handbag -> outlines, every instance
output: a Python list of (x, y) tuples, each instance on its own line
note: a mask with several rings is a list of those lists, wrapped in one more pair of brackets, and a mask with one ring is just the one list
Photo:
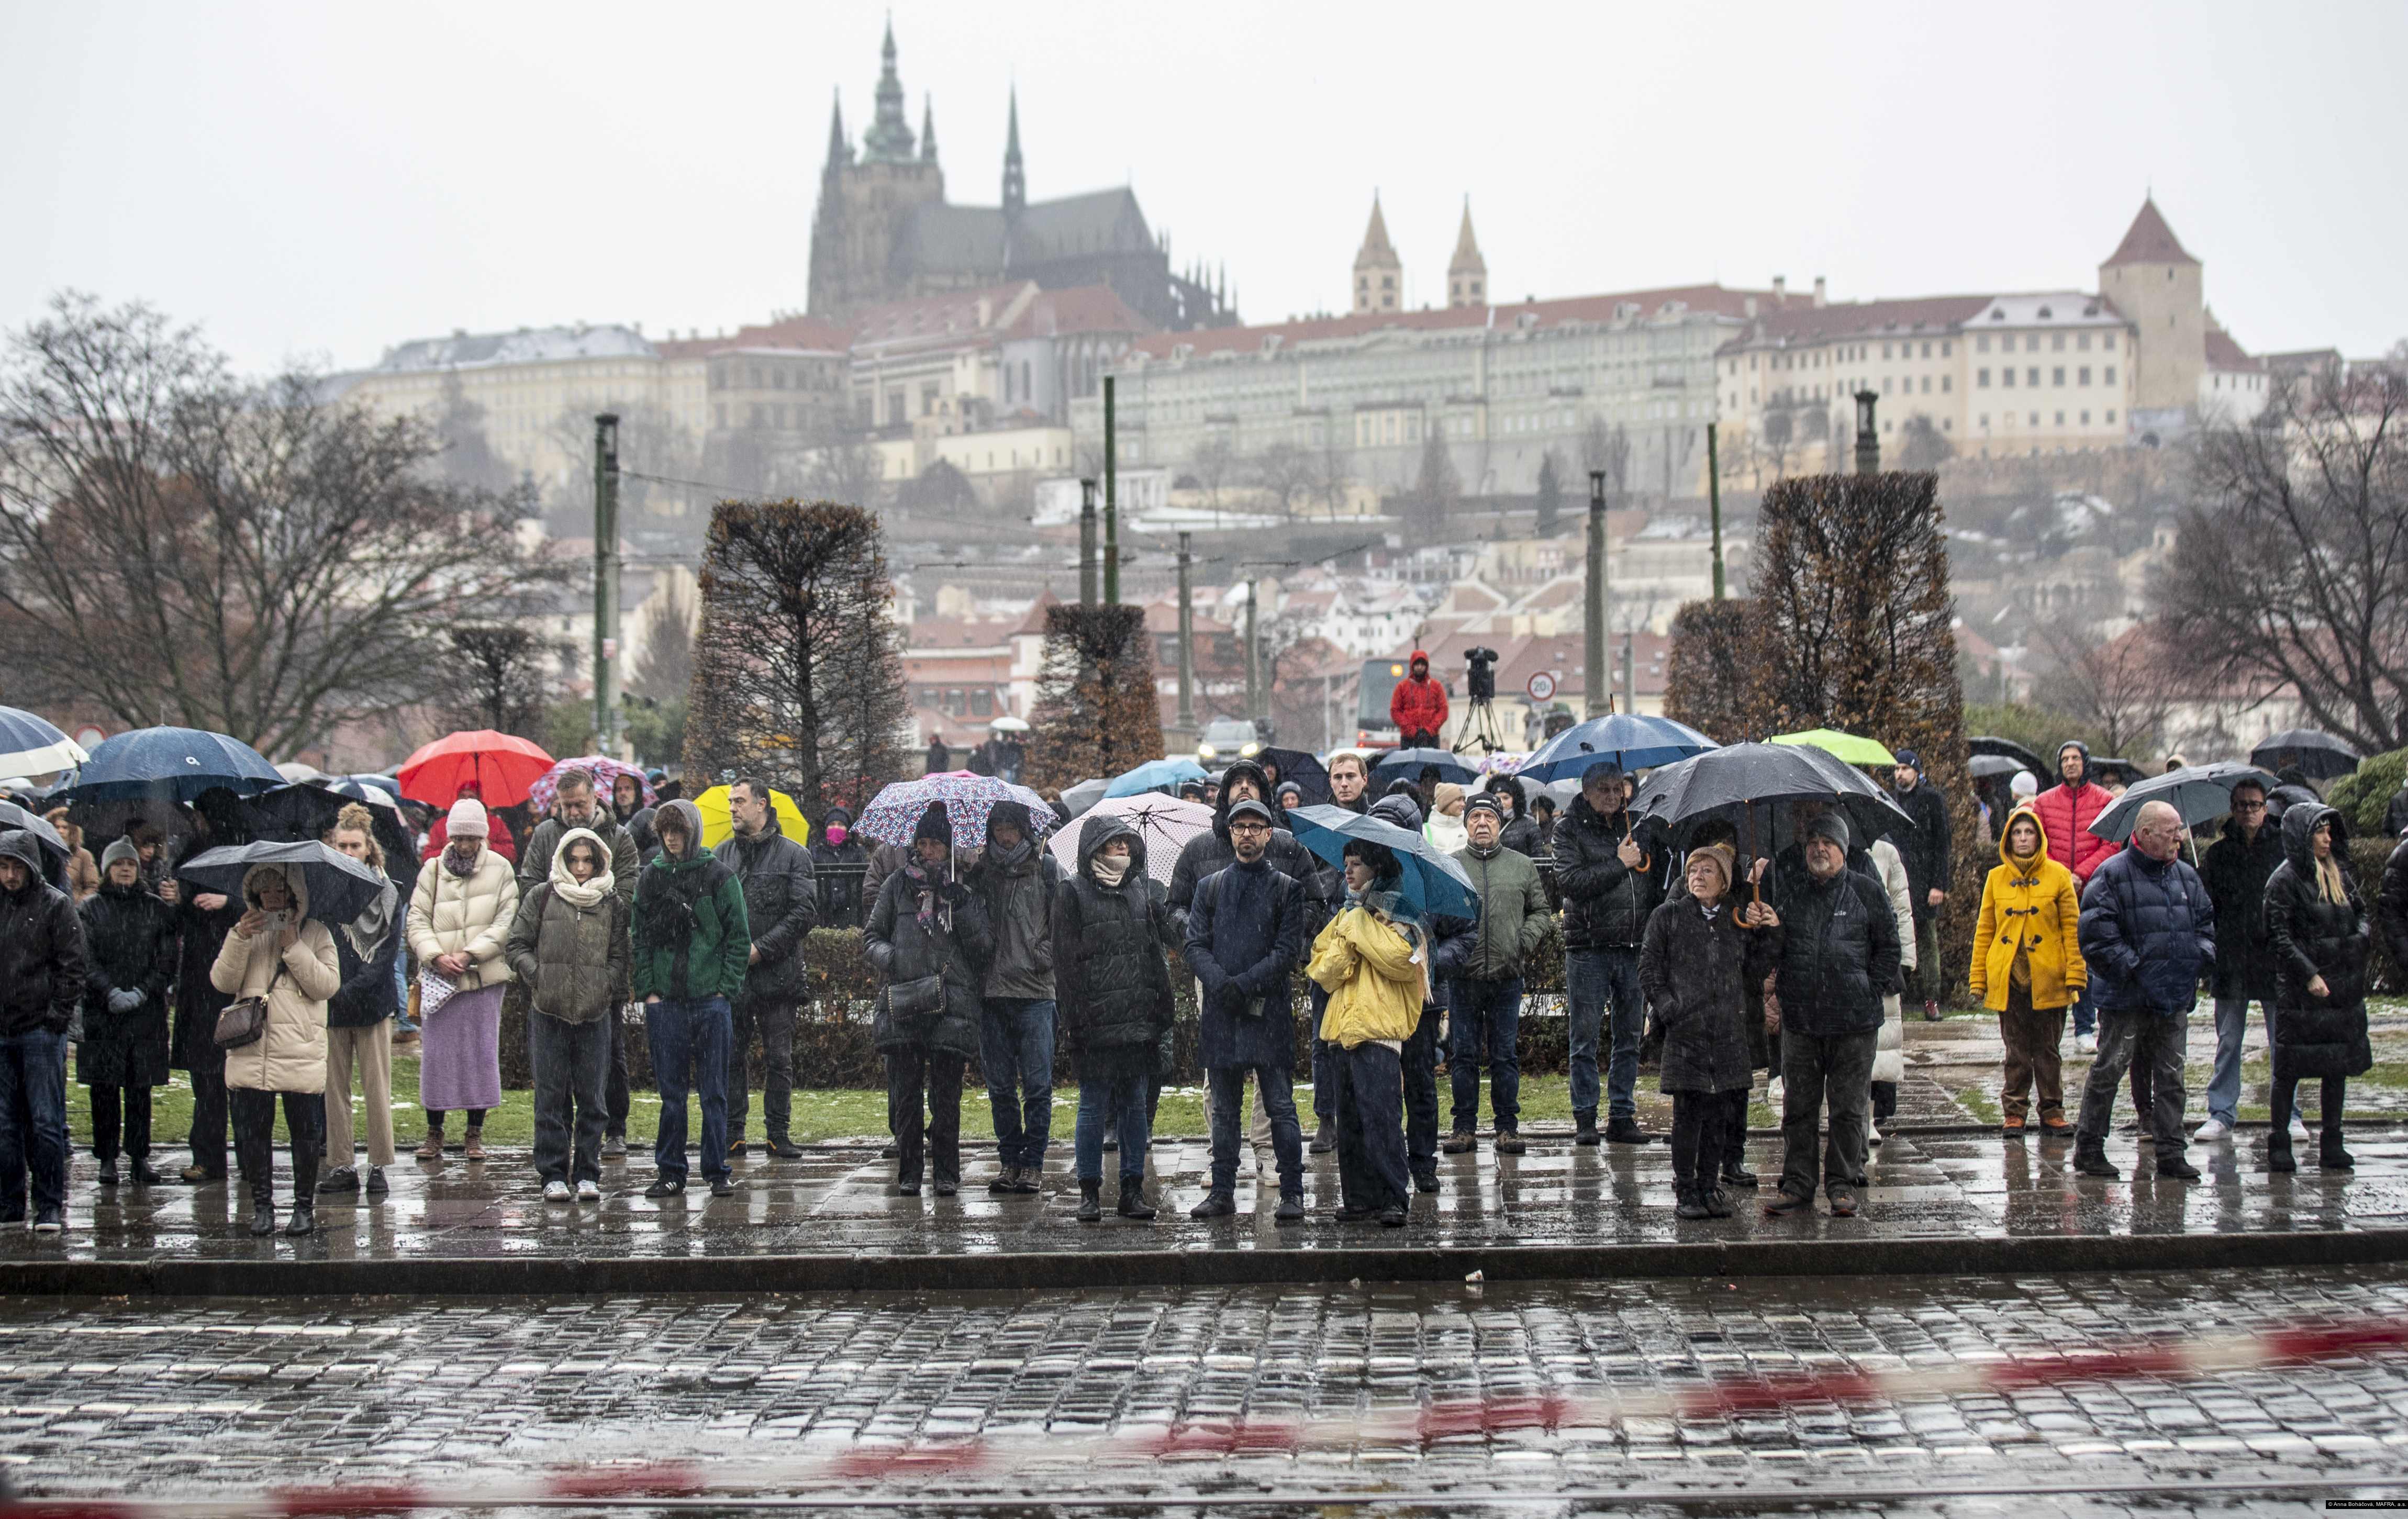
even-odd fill
[(285, 969), (280, 962), (266, 989), (261, 995), (235, 999), (220, 1013), (213, 1033), (213, 1042), (221, 1051), (232, 1051), (258, 1042), (265, 1035), (268, 1022), (268, 997)]
[(945, 1000), (944, 978), (939, 973), (893, 983), (888, 992), (889, 1011), (897, 1024), (914, 1025), (933, 1019), (942, 1011)]

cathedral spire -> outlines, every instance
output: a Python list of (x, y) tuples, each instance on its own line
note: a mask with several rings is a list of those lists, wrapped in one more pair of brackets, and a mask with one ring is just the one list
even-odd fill
[(924, 95), (924, 123), (921, 134), (920, 155), (923, 162), (934, 165), (938, 160), (938, 151), (933, 122), (933, 107), (932, 97)]
[(839, 92), (832, 110), (831, 127), (824, 173), (832, 176), (838, 168), (852, 163), (853, 151), (844, 130)]
[(1007, 146), (1002, 180), (1002, 207), (1008, 218), (1016, 218), (1025, 207), (1025, 170), (1018, 125), (1015, 84), (1010, 94)]
[(909, 163), (913, 157), (914, 138), (905, 116), (904, 94), (897, 69), (896, 50), (890, 16), (882, 50), (882, 68), (876, 93), (874, 122), (864, 137), (867, 162)]
[(1478, 248), (1469, 209), (1469, 199), (1467, 194), (1456, 245), (1448, 268), (1448, 305), (1452, 308), (1484, 305), (1486, 284), (1484, 261)]
[(1354, 263), (1354, 312), (1398, 309), (1402, 266), (1386, 230), (1377, 191), (1364, 239)]

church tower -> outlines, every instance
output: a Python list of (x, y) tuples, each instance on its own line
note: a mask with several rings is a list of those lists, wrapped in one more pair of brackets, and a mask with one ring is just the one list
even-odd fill
[(2138, 331), (2138, 350), (2132, 357), (2133, 406), (2138, 411), (2195, 408), (2205, 366), (2206, 321), (2202, 265), (2185, 250), (2150, 198), (2143, 203), (2119, 246), (2099, 268), (2100, 291)]
[(1386, 230), (1377, 192), (1365, 237), (1354, 262), (1354, 313), (1398, 310), (1401, 303), (1401, 265)]
[(1448, 304), (1451, 308), (1486, 305), (1486, 284), (1484, 262), (1478, 248), (1469, 213), (1467, 194), (1457, 241), (1448, 269)]
[(892, 272), (898, 240), (916, 206), (944, 203), (944, 184), (935, 142), (932, 100), (924, 104), (923, 130), (916, 136), (909, 125), (891, 21), (884, 35), (873, 119), (857, 152), (845, 137), (839, 105), (832, 122), (818, 212), (814, 222), (808, 310), (814, 316), (834, 317), (908, 292), (896, 289)]
[(1007, 144), (1001, 187), (1001, 206), (1008, 222), (1015, 221), (1025, 209), (1026, 198), (1025, 170), (1017, 117), (1016, 90), (1014, 85), (1010, 95)]

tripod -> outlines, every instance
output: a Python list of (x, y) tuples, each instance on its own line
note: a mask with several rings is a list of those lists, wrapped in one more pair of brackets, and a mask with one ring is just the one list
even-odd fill
[(1493, 753), (1508, 748), (1499, 720), (1495, 711), (1492, 697), (1475, 696), (1469, 699), (1466, 721), (1451, 752), (1459, 754), (1478, 744), (1485, 754)]

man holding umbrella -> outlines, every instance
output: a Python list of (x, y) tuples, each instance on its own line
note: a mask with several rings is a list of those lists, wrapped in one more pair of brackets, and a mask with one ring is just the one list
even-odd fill
[(2246, 779), (2232, 785), (2229, 817), (2219, 838), (2201, 856), (2200, 872), (2214, 906), (2218, 929), (2213, 983), (2217, 1046), (2206, 1099), (2210, 1116), (2192, 1136), (2202, 1142), (2229, 1139), (2236, 1125), (2243, 1048), (2250, 1001), (2258, 1002), (2272, 1043), (2278, 962), (2270, 941), (2263, 908), (2266, 883), (2286, 857), (2280, 828), (2268, 826), (2268, 792), (2261, 782)]
[(1664, 896), (1662, 851), (1651, 851), (1627, 809), (1629, 788), (1619, 764), (1601, 758), (1584, 772), (1583, 789), (1556, 828), (1555, 839), (1558, 888), (1563, 898), (1567, 981), (1570, 1025), (1570, 1092), (1578, 1145), (1598, 1144), (1598, 1043), (1611, 1004), (1610, 1051), (1605, 1095), (1610, 1105), (1606, 1138), (1615, 1143), (1645, 1143), (1635, 1116), (1635, 1091), (1644, 1012), (1638, 964), (1647, 919)]
[(1900, 985), (1901, 946), (1890, 899), (1880, 882), (1848, 867), (1849, 827), (1839, 811), (1824, 811), (1808, 824), (1802, 876), (1784, 884), (1777, 903), (1752, 902), (1742, 919), (1747, 927), (1772, 933), (1771, 949), (1776, 966), (1765, 1011), (1782, 1034), (1784, 1168), (1779, 1193), (1765, 1205), (1767, 1216), (1784, 1216), (1811, 1209), (1817, 1184), (1816, 1153), (1823, 1108), (1828, 1104), (1831, 1121), (1818, 1173), (1833, 1217), (1856, 1216), (1855, 1179), (1866, 1168), (1871, 1071), (1884, 1015), (1883, 997)]

